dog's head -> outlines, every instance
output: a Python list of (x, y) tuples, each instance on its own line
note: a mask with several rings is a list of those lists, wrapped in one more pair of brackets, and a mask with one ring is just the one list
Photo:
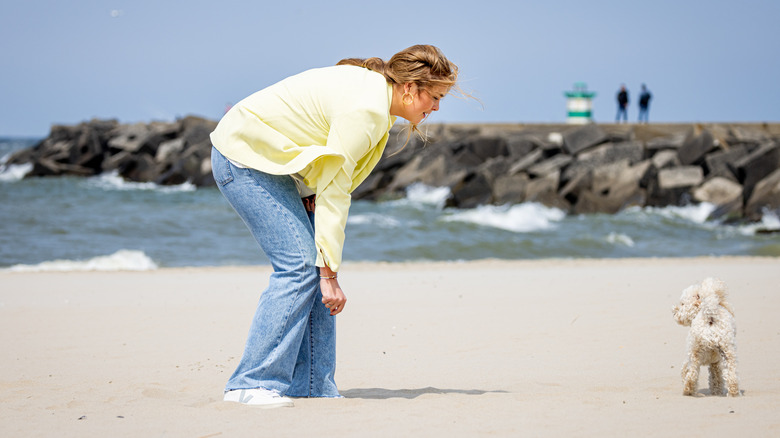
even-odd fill
[(679, 304), (673, 307), (673, 315), (678, 324), (685, 326), (690, 326), (692, 321), (700, 311), (711, 312), (717, 312), (717, 308), (722, 306), (733, 314), (731, 307), (726, 301), (727, 292), (725, 283), (718, 279), (710, 278), (705, 278), (701, 283), (692, 285), (683, 290)]

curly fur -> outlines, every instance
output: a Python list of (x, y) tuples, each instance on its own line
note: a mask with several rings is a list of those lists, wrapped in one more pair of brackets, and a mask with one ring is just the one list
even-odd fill
[(736, 326), (733, 309), (726, 301), (727, 292), (725, 283), (715, 278), (707, 278), (700, 283), (689, 286), (682, 293), (679, 304), (673, 307), (674, 317), (678, 324), (690, 327), (687, 342), (687, 358), (682, 368), (683, 395), (696, 395), (700, 366), (709, 366), (709, 386), (711, 395), (723, 395), (724, 391), (730, 396), (739, 396), (739, 388), (736, 367), (737, 363), (736, 346)]

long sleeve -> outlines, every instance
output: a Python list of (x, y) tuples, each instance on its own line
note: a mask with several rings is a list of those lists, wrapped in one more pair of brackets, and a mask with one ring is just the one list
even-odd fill
[[(347, 218), (351, 202), (351, 193), (355, 173), (359, 161), (374, 148), (378, 147), (383, 149), (388, 129), (387, 116), (366, 111), (361, 111), (341, 115), (332, 123), (327, 142), (327, 148), (340, 153), (344, 160), (337, 168), (330, 157), (321, 158), (304, 177), (309, 181), (318, 169), (320, 174), (316, 179), (321, 183), (316, 186), (317, 197), (315, 215), (315, 241), (318, 251), (317, 266), (327, 265), (336, 272), (341, 264)], [(334, 176), (327, 175), (335, 170)]]

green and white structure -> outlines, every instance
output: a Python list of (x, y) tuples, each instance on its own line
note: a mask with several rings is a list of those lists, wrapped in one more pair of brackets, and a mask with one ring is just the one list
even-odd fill
[(568, 114), (567, 119), (567, 123), (572, 124), (586, 124), (592, 122), (592, 99), (597, 93), (588, 91), (585, 82), (578, 82), (574, 84), (574, 91), (567, 91), (564, 93), (567, 98), (567, 108)]

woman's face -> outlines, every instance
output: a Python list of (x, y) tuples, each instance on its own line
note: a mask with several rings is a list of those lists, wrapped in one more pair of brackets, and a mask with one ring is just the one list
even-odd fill
[(443, 86), (438, 86), (427, 89), (421, 89), (415, 84), (410, 84), (408, 92), (414, 98), (410, 104), (404, 104), (400, 116), (414, 124), (419, 124), (434, 111), (438, 111), (440, 101), (447, 93), (448, 89)]

